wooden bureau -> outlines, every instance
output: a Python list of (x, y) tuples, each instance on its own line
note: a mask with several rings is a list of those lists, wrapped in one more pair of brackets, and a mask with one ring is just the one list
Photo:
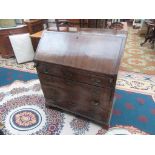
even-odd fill
[(93, 33), (91, 32), (73, 32), (75, 33), (67, 32), (56, 32), (48, 31), (44, 32), (38, 46), (36, 54), (34, 59), (44, 95), (46, 100), (46, 106), (51, 107), (56, 107), (72, 113), (86, 118), (102, 125), (106, 130), (109, 126), (109, 123), (112, 109), (117, 75), (121, 59), (123, 53), (127, 35), (126, 33), (114, 33), (114, 31), (104, 30), (106, 31), (101, 33), (98, 31)]

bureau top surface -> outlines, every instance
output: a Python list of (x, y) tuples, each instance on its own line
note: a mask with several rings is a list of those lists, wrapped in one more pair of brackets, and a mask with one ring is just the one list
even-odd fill
[(120, 63), (121, 57), (122, 56), (125, 44), (126, 36), (118, 36), (113, 34), (101, 33), (103, 34), (97, 33), (83, 33), (75, 32), (77, 33), (63, 32), (57, 32), (47, 31), (43, 33), (43, 34), (38, 46), (34, 60), (37, 61), (47, 62), (71, 67), (90, 71), (107, 74), (117, 74)]

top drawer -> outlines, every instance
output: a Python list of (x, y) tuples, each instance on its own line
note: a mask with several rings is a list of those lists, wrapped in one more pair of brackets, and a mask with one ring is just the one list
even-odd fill
[(67, 79), (74, 81), (79, 82), (96, 86), (101, 87), (115, 87), (115, 79), (112, 78), (114, 77), (104, 76), (96, 76), (95, 73), (91, 73), (83, 70), (75, 69), (68, 67), (64, 67), (66, 66), (52, 64), (50, 63), (39, 62), (35, 65), (37, 65), (37, 71), (41, 73), (52, 75), (62, 78)]

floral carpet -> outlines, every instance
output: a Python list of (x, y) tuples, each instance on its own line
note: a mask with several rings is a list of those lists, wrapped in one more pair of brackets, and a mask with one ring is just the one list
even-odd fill
[(125, 49), (124, 55), (121, 62), (120, 70), (136, 72), (138, 72), (146, 74), (151, 74), (155, 75), (155, 49), (151, 49), (150, 46), (150, 44), (148, 43), (144, 44), (141, 48), (140, 43), (142, 43), (144, 41), (144, 37), (140, 37), (138, 34), (138, 30), (131, 27), (129, 27), (128, 32), (128, 36)]
[(0, 87), (6, 85), (10, 84), (16, 80), (29, 81), (27, 80), (34, 79), (38, 79), (38, 74), (37, 76), (36, 71), (35, 69), (35, 73), (24, 72), (22, 71), (10, 69), (8, 69), (0, 67)]
[[(37, 77), (33, 77), (26, 81), (23, 79), (17, 80), (18, 76), (13, 76), (15, 81), (11, 85), (8, 79), (8, 85), (0, 86), (0, 120), (4, 125), (3, 132), (6, 134), (16, 135), (19, 134), (37, 135), (35, 134), (48, 135), (90, 135), (113, 134), (125, 135), (132, 134), (155, 134), (155, 116), (155, 76), (128, 72), (120, 71), (119, 73), (115, 95), (116, 101), (115, 99), (114, 107), (112, 113), (112, 117), (110, 123), (110, 129), (107, 131), (100, 126), (93, 123), (84, 119), (67, 114), (64, 112), (46, 108), (45, 105), (45, 100), (40, 85), (39, 81)], [(15, 73), (15, 74), (22, 74), (21, 71), (15, 72)], [(10, 72), (10, 69), (5, 69), (9, 72)], [(10, 74), (14, 74), (13, 72)]]
[(36, 69), (34, 68), (34, 64), (35, 63), (31, 62), (20, 64), (19, 65), (14, 57), (12, 58), (7, 59), (3, 58), (0, 56), (0, 67), (5, 68), (17, 70), (25, 72), (34, 73), (36, 73)]

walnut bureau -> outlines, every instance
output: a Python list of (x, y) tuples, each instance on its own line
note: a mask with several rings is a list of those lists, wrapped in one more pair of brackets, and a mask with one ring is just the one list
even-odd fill
[(81, 116), (97, 123), (108, 129), (110, 120), (117, 76), (120, 63), (123, 53), (127, 35), (126, 33), (114, 33), (113, 29), (111, 32), (108, 29), (108, 33), (104, 32), (103, 33), (95, 32), (97, 33), (87, 32), (59, 32), (45, 31), (42, 36), (38, 46), (34, 60), (37, 70), (41, 85), (46, 101), (46, 106), (51, 107), (55, 107), (74, 114)]

